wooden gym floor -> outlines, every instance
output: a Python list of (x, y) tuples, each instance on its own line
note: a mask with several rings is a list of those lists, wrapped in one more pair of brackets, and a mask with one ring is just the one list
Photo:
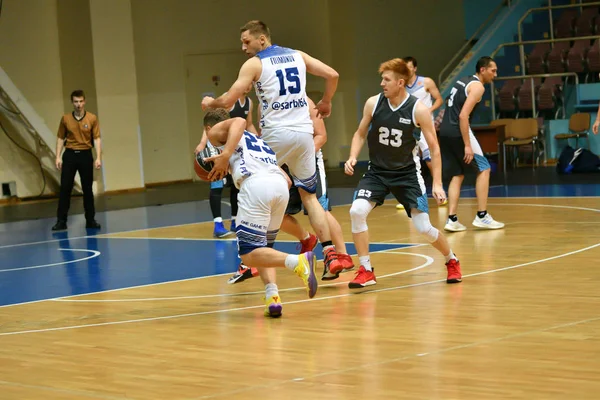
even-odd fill
[[(369, 224), (378, 285), (358, 291), (346, 288), (354, 273), (343, 274), (338, 281), (323, 283), (314, 299), (308, 300), (298, 278), (287, 270), (278, 270), (279, 289), (284, 302), (283, 318), (274, 320), (263, 317), (263, 287), (257, 278), (234, 285), (226, 284), (237, 263), (234, 240), (212, 240), (212, 226), (206, 201), (108, 212), (99, 218), (104, 230), (97, 234), (82, 230), (82, 217), (73, 217), (68, 233), (50, 234), (51, 219), (0, 224), (0, 399), (264, 399), (268, 398), (363, 399), (596, 399), (600, 390), (600, 268), (600, 189), (597, 184), (568, 187), (493, 188), (488, 211), (507, 228), (497, 231), (481, 231), (469, 225), (476, 210), (472, 191), (465, 191), (458, 214), (468, 231), (446, 234), (463, 267), (463, 283), (447, 286), (443, 258), (416, 234), (404, 212), (396, 210), (392, 200), (371, 212)], [(347, 242), (351, 242), (348, 212), (351, 189), (338, 189), (333, 213), (342, 225)], [(432, 224), (442, 229), (448, 212), (430, 203)], [(295, 253), (297, 243), (283, 233), (278, 248)]]

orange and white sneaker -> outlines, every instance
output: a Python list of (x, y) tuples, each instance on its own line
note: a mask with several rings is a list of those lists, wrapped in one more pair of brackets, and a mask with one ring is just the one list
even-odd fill
[(457, 259), (452, 259), (446, 263), (447, 271), (447, 283), (450, 284), (455, 283), (459, 283), (462, 281), (462, 277), (460, 263)]
[(250, 278), (255, 277), (259, 275), (257, 268), (246, 267), (243, 263), (240, 263), (237, 270), (233, 276), (228, 279), (228, 284), (233, 284), (238, 283)]
[(277, 318), (282, 315), (282, 309), (281, 298), (278, 293), (265, 299), (265, 308), (264, 315), (268, 317)]
[(318, 243), (318, 239), (316, 235), (309, 233), (309, 238), (300, 241), (301, 247), (299, 255), (314, 250)]
[(321, 280), (332, 280), (337, 279), (344, 268), (342, 263), (339, 259), (339, 255), (338, 254), (333, 247), (332, 247), (325, 251), (324, 252), (324, 269), (323, 274)]
[(374, 269), (371, 271), (367, 271), (364, 266), (361, 265), (358, 270), (354, 279), (348, 284), (349, 288), (361, 288), (372, 285), (376, 285), (376, 278), (374, 273)]

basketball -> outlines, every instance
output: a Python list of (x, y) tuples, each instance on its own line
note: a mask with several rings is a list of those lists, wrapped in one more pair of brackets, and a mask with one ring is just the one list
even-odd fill
[(207, 145), (204, 149), (195, 156), (194, 167), (196, 173), (198, 177), (202, 180), (206, 181), (210, 181), (208, 177), (210, 172), (213, 167), (213, 162), (209, 162), (203, 161), (207, 158), (220, 154), (220, 150), (214, 147)]

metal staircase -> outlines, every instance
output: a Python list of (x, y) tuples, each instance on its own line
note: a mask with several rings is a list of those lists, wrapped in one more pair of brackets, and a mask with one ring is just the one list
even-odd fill
[[(48, 127), (43, 120), (37, 113), (2, 68), (0, 66), (0, 121), (5, 132), (0, 132), (0, 135), (6, 134), (17, 146), (36, 157), (43, 171), (44, 179), (44, 190), (40, 193), (31, 193), (31, 197), (51, 192), (57, 193), (60, 186), (60, 172), (55, 165), (56, 153), (55, 155), (56, 136)], [(16, 166), (10, 170), (13, 175), (20, 177), (22, 181), (27, 181), (31, 177), (25, 176), (26, 173)], [(78, 175), (74, 185), (75, 192), (81, 193), (81, 187)]]

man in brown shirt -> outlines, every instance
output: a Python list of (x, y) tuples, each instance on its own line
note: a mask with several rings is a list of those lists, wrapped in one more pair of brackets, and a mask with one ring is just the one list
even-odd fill
[[(85, 110), (85, 93), (81, 90), (76, 90), (71, 93), (71, 99), (74, 109), (72, 113), (64, 115), (60, 122), (57, 136), (56, 159), (56, 166), (61, 172), (61, 184), (59, 201), (57, 213), (57, 222), (51, 229), (55, 231), (67, 229), (67, 217), (70, 206), (70, 199), (76, 173), (79, 172), (83, 192), (86, 223), (86, 228), (97, 229), (101, 228), (100, 224), (95, 221), (95, 215), (94, 198), (92, 188), (94, 167), (99, 170), (101, 166), (101, 144), (99, 123), (97, 116)], [(96, 148), (96, 160), (93, 159), (92, 146)]]

